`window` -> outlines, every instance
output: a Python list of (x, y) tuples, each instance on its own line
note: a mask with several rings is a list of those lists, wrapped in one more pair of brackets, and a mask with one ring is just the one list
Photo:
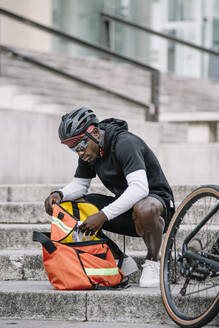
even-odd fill
[(171, 21), (177, 21), (192, 20), (194, 15), (193, 16), (194, 10), (194, 1), (192, 0), (169, 0), (168, 3), (168, 20)]

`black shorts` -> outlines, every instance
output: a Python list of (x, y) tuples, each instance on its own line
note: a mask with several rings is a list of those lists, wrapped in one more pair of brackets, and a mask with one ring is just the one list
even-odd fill
[[(131, 209), (115, 218), (113, 220), (107, 221), (104, 224), (102, 228), (104, 230), (120, 234), (135, 237), (139, 237), (139, 236), (136, 231), (134, 222), (132, 218), (133, 207)], [(108, 196), (100, 194), (88, 194), (84, 196), (85, 200), (93, 204), (100, 210), (111, 203), (116, 200), (116, 198), (111, 196)], [(150, 197), (153, 197), (158, 199), (162, 204), (164, 209), (162, 214), (160, 215), (164, 218), (165, 222), (165, 227), (164, 232), (165, 232), (168, 226), (170, 219), (169, 214), (170, 212), (166, 205), (165, 201), (159, 196), (155, 194), (149, 194)]]

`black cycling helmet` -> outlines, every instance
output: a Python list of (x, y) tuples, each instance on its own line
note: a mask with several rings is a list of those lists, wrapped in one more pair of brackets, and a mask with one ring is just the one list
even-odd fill
[(59, 132), (59, 137), (61, 141), (78, 135), (85, 132), (90, 125), (95, 124), (93, 125), (98, 125), (99, 120), (98, 120), (96, 116), (92, 110), (86, 107), (81, 108), (73, 111), (62, 116), (62, 120), (60, 124), (58, 132)]

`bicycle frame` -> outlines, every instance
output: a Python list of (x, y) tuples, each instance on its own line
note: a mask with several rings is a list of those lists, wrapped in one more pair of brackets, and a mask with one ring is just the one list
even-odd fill
[(204, 253), (202, 255), (195, 253), (188, 249), (188, 244), (192, 239), (219, 209), (219, 204), (217, 204), (202, 220), (192, 231), (185, 239), (183, 244), (182, 251), (182, 256), (179, 258), (177, 262), (180, 267), (181, 271), (181, 273), (185, 276), (189, 276), (193, 278), (201, 279), (201, 276), (197, 277), (186, 270), (183, 266), (182, 260), (184, 258), (197, 261), (195, 262), (206, 266), (206, 269), (198, 270), (198, 274), (199, 273), (205, 274), (204, 275), (203, 279), (205, 279), (207, 275), (211, 274), (211, 275), (215, 276), (219, 275), (219, 264), (218, 260), (216, 256)]

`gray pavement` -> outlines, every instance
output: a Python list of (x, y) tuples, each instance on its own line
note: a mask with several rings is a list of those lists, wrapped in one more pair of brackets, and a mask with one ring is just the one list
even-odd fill
[[(12, 327), (19, 328), (72, 328), (103, 328), (101, 327), (108, 328), (172, 328), (177, 327), (176, 325), (172, 324), (152, 324), (154, 323), (148, 324), (131, 323), (113, 322), (109, 323), (105, 322), (93, 322), (85, 321), (87, 322), (71, 321), (49, 321), (27, 320), (0, 320), (0, 328), (8, 328)], [(216, 326), (204, 326), (206, 327), (217, 328)]]

